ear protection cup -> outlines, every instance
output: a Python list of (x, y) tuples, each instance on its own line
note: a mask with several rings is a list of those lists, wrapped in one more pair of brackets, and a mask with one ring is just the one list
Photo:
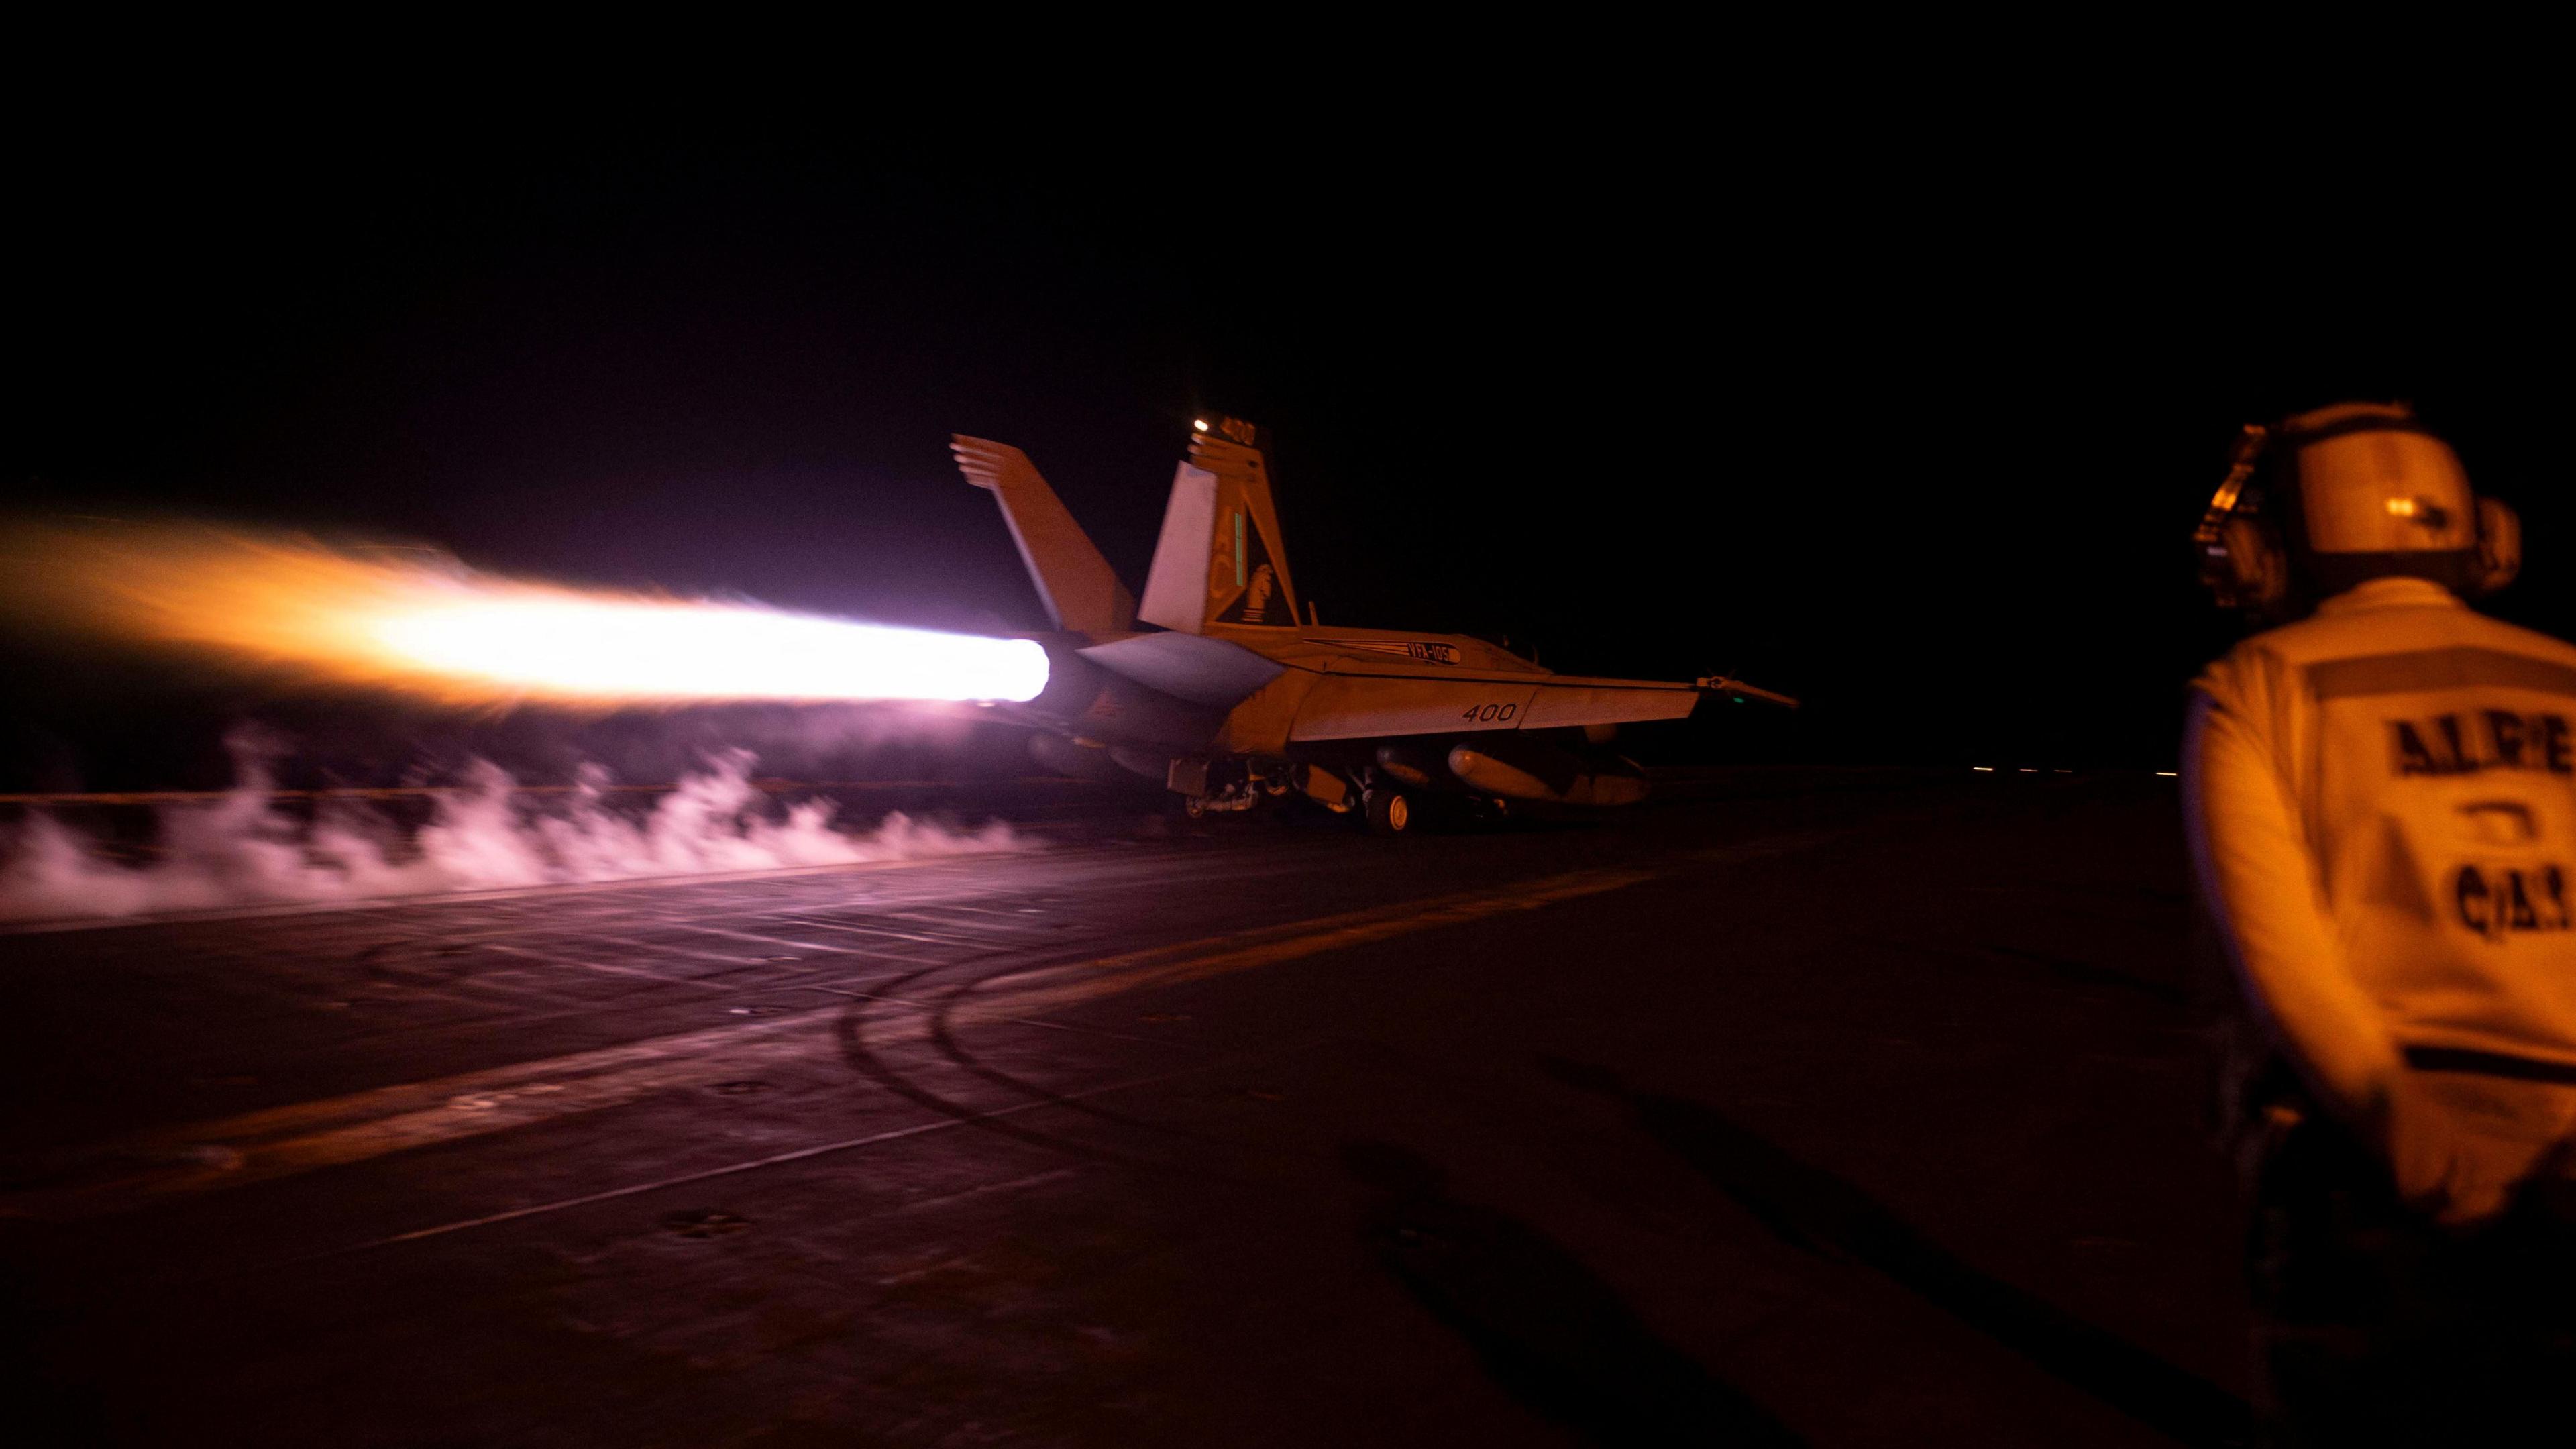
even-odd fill
[(2219, 532), (2235, 604), (2259, 610), (2274, 609), (2287, 598), (2290, 580), (2287, 553), (2272, 530), (2251, 517), (2230, 517)]
[(2479, 595), (2491, 594), (2505, 587), (2517, 576), (2521, 560), (2521, 535), (2518, 516), (2509, 506), (2495, 499), (2481, 498), (2477, 504), (2478, 539), (2472, 566), (2471, 589)]

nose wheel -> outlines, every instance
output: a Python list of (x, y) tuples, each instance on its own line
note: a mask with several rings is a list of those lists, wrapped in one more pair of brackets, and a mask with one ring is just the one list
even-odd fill
[(1399, 788), (1380, 785), (1367, 791), (1365, 803), (1368, 826), (1374, 835), (1400, 835), (1408, 832), (1413, 822), (1414, 807), (1407, 794)]

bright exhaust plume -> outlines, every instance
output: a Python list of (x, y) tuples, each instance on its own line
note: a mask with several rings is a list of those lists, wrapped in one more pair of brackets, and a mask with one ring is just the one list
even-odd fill
[(561, 586), (484, 574), (425, 550), (336, 549), (308, 540), (179, 527), (130, 527), (92, 531), (20, 530), (2, 551), (20, 607), (42, 620), (155, 643), (197, 647), (334, 681), (393, 688), (459, 703), (541, 700), (604, 704), (741, 700), (1024, 701), (1044, 689), (1049, 665), (1039, 644), (794, 614), (747, 603), (702, 601)]

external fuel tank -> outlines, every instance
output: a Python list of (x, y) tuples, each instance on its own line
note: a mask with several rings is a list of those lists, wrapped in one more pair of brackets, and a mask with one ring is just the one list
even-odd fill
[(1449, 773), (1474, 790), (1509, 799), (1579, 806), (1609, 806), (1636, 803), (1647, 794), (1647, 780), (1640, 766), (1608, 750), (1567, 748), (1528, 735), (1486, 734), (1454, 744), (1445, 756)]

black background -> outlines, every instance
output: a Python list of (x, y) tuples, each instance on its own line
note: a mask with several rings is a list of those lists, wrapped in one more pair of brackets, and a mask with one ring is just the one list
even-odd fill
[[(2410, 398), (2525, 520), (2530, 570), (2497, 610), (2557, 633), (2576, 623), (2559, 422), (2570, 307), (2549, 185), (2478, 127), (2203, 131), (2074, 121), (2038, 103), (1949, 110), (1938, 96), (1873, 112), (1713, 102), (1679, 91), (1586, 106), (1492, 97), (1395, 124), (1283, 126), (1257, 140), (1029, 124), (989, 138), (814, 107), (668, 122), (613, 108), (493, 116), (461, 100), (395, 114), (210, 100), (29, 115), (16, 144), (18, 394), (6, 465), (22, 513), (170, 514), (436, 545), (493, 571), (751, 597), (793, 608), (977, 630), (1044, 623), (990, 498), (955, 475), (950, 432), (1023, 446), (1136, 587), (1189, 417), (1216, 409), (1272, 429), (1290, 565), (1327, 622), (1507, 635), (1559, 670), (1678, 677), (1720, 669), (1809, 698), (1797, 717), (1742, 709), (1636, 737), (1647, 757), (2169, 767), (2186, 680), (2232, 636), (2195, 589), (2187, 540), (2239, 424), (2343, 397)], [(202, 776), (227, 718), (273, 716), (306, 733), (389, 713), (384, 703), (303, 699), (67, 649), (39, 635), (13, 640), (12, 779), (96, 788)]]

